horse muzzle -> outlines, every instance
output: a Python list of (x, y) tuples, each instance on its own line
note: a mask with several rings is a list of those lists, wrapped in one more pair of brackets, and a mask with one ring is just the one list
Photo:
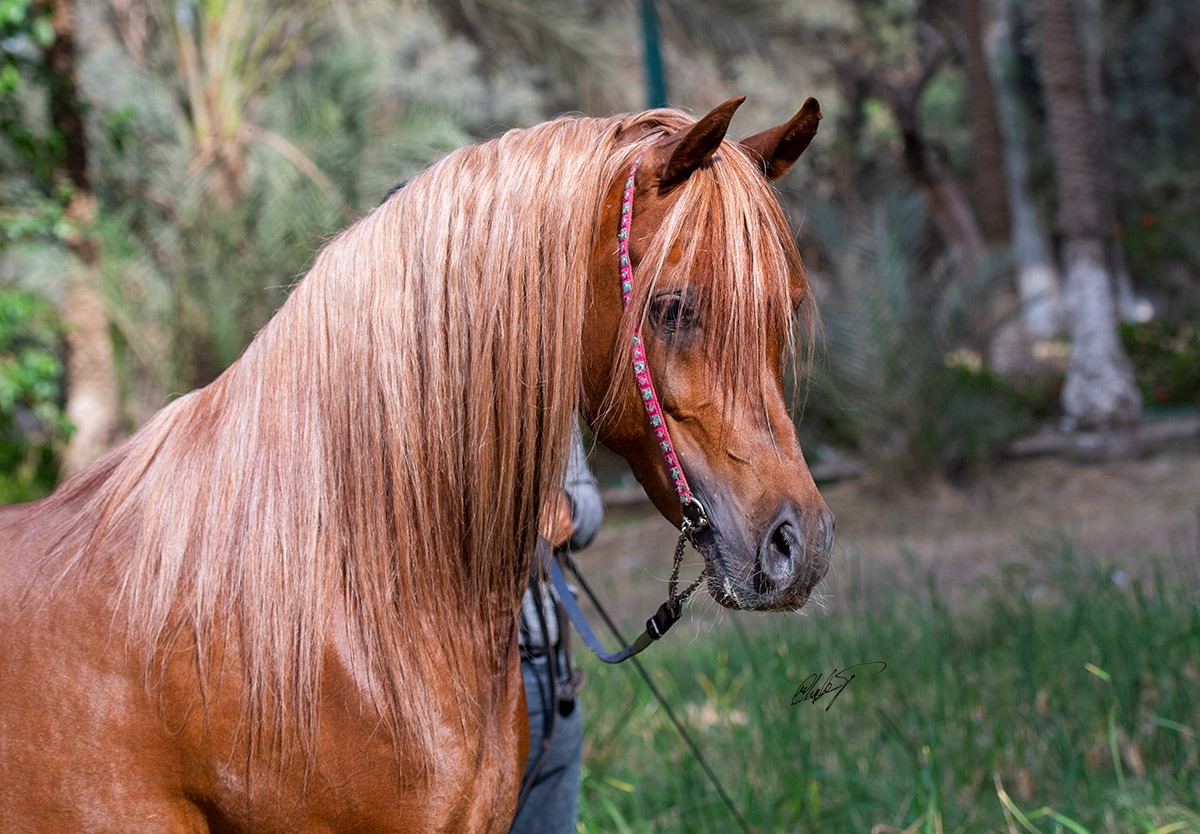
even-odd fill
[(798, 610), (806, 603), (812, 591), (828, 571), (833, 540), (834, 516), (825, 505), (805, 511), (789, 501), (784, 503), (768, 523), (760, 526), (756, 536), (747, 530), (738, 530), (726, 512), (711, 513), (710, 526), (695, 537), (695, 544), (706, 560), (709, 593), (722, 605), (732, 609), (770, 611)]

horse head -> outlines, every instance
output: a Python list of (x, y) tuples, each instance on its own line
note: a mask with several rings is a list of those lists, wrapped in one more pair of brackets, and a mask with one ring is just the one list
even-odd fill
[[(663, 444), (648, 422), (644, 392), (629, 365), (629, 346), (635, 332), (642, 345), (674, 453), (708, 519), (692, 540), (705, 559), (710, 594), (728, 608), (784, 611), (801, 607), (827, 570), (835, 521), (815, 485), (803, 455), (785, 398), (786, 369), (796, 353), (797, 324), (809, 319), (812, 301), (792, 234), (769, 183), (787, 172), (815, 135), (821, 112), (811, 98), (790, 121), (737, 143), (723, 139), (741, 97), (722, 104), (697, 122), (673, 126), (670, 121), (630, 138), (631, 155), (639, 156), (629, 197), (624, 175), (609, 189), (593, 253), (583, 345), (583, 414), (601, 441), (624, 458), (660, 512), (678, 526), (684, 523), (678, 484), (664, 463)], [(626, 235), (633, 287), (627, 308), (623, 306), (617, 229), (632, 197), (632, 218)]]

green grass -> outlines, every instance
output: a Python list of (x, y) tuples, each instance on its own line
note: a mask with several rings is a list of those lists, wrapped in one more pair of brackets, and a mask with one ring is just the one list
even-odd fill
[[(1116, 581), (1111, 569), (1059, 542), (1036, 546), (1032, 569), (1010, 572), (949, 608), (932, 580), (922, 593), (901, 595), (887, 576), (840, 591), (836, 609), (803, 617), (733, 615), (696, 639), (675, 632), (642, 656), (651, 675), (683, 718), (754, 832), (862, 832), (869, 834), (964, 832), (1200, 833), (1200, 581), (1196, 555), (1159, 562), (1142, 580)], [(633, 668), (604, 666), (586, 657), (590, 679), (582, 701), (588, 725), (580, 832), (737, 832), (734, 820)], [(887, 662), (886, 671), (848, 686), (835, 701), (790, 703), (806, 676), (876, 659)]]

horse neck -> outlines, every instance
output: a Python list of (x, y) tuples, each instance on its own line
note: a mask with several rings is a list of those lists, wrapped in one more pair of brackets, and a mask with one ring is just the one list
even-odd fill
[[(551, 204), (524, 218), (517, 245), (485, 223), (458, 242), (427, 229), (414, 240), (400, 234), (406, 224), (444, 226), (483, 221), (437, 217), (427, 202), (375, 212), (328, 245), (282, 310), (217, 382), (170, 405), (132, 438), (88, 505), (93, 532), (84, 551), (114, 564), (133, 631), (158, 652), (183, 633), (216, 645), (236, 622), (251, 709), (275, 727), (309, 714), (332, 634), (331, 609), (345, 614), (346, 636), (366, 663), (371, 700), (393, 736), (433, 740), (423, 728), (433, 713), (420, 694), (448, 670), (465, 686), (481, 688), (469, 701), (484, 711), (504, 693), (502, 668), (511, 661), (519, 596), (527, 580), (541, 495), (562, 469), (577, 389), (582, 292), (570, 279), (587, 271), (574, 255), (577, 241), (546, 238), (539, 225), (579, 234), (594, 207), (550, 222)], [(487, 256), (454, 255), (483, 248)]]

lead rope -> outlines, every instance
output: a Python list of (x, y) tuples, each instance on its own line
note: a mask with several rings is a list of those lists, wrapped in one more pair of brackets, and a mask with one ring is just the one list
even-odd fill
[[(734, 820), (742, 834), (752, 834), (749, 825), (730, 795), (703, 754), (699, 746), (639, 659), (631, 656), (632, 664), (635, 668), (681, 737)], [(622, 632), (579, 571), (569, 554), (565, 554), (566, 563), (581, 588), (603, 620), (611, 633), (619, 642), (625, 642)]]

